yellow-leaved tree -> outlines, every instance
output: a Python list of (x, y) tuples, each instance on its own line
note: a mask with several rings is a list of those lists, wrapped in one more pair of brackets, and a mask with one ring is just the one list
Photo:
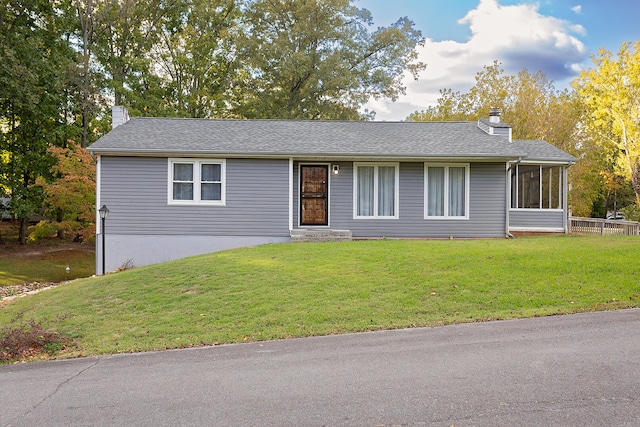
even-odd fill
[(574, 214), (578, 216), (590, 216), (594, 205), (602, 192), (603, 181), (599, 172), (602, 168), (601, 155), (599, 147), (594, 147), (587, 135), (581, 130), (580, 121), (582, 114), (582, 105), (575, 93), (567, 90), (558, 91), (541, 71), (533, 73), (523, 69), (516, 75), (507, 75), (497, 60), (491, 65), (486, 67), (475, 76), (476, 83), (467, 93), (455, 92), (450, 89), (441, 89), (437, 105), (422, 111), (417, 111), (408, 117), (408, 121), (451, 121), (455, 120), (474, 121), (482, 117), (487, 117), (491, 107), (500, 108), (503, 120), (513, 126), (513, 139), (541, 139), (579, 158), (578, 163), (569, 169), (569, 180), (572, 189), (569, 194), (569, 203)]
[(640, 41), (623, 43), (616, 57), (602, 47), (592, 58), (596, 68), (583, 70), (579, 76), (571, 84), (580, 96), (585, 109), (584, 123), (593, 140), (606, 152), (611, 156), (610, 162), (615, 164), (617, 173), (631, 181), (636, 197), (636, 202), (640, 207)]

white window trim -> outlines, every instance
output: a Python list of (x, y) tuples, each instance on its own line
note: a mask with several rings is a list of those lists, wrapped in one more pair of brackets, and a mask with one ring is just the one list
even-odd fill
[[(222, 206), (226, 206), (226, 159), (189, 158), (168, 158), (168, 190), (167, 195), (168, 205), (174, 205), (178, 206), (193, 205)], [(193, 173), (193, 200), (174, 200), (173, 197), (173, 165), (176, 163), (192, 164), (194, 168)], [(201, 200), (201, 164), (221, 164), (221, 200)]]
[[(399, 171), (400, 167), (398, 162), (389, 162), (385, 163), (379, 162), (353, 162), (353, 219), (399, 219)], [(392, 166), (395, 167), (395, 183), (394, 206), (394, 216), (381, 216), (377, 214), (378, 210), (378, 167)], [(358, 170), (358, 166), (370, 166), (374, 167), (374, 208), (373, 206), (374, 216), (362, 216), (358, 215), (358, 192), (357, 188)]]
[[(470, 204), (470, 167), (469, 163), (424, 163), (424, 219), (435, 220), (469, 220)], [(428, 167), (445, 167), (445, 179), (444, 202), (445, 214), (442, 216), (428, 216)], [(465, 167), (465, 216), (448, 216), (449, 202), (449, 176), (448, 169), (451, 167)]]

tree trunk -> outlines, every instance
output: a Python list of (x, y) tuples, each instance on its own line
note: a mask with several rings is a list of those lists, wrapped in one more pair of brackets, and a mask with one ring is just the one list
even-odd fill
[(20, 219), (19, 238), (19, 243), (22, 244), (26, 244), (26, 240), (27, 222), (27, 218), (22, 218)]
[[(56, 216), (56, 221), (60, 224), (63, 220), (63, 212), (61, 209), (57, 209)], [(65, 230), (61, 228), (60, 228), (57, 233), (57, 238), (62, 240), (65, 239)]]
[(90, 95), (89, 91), (90, 81), (90, 71), (89, 67), (90, 49), (89, 42), (90, 44), (93, 28), (93, 4), (92, 0), (88, 0), (85, 10), (83, 10), (80, 2), (76, 2), (76, 9), (78, 13), (82, 35), (82, 55), (83, 63), (81, 87), (81, 118), (82, 122), (81, 145), (84, 149), (87, 147), (88, 122)]
[(636, 206), (640, 208), (640, 164), (637, 157), (634, 164), (633, 164), (631, 176), (632, 186), (634, 191), (636, 195)]

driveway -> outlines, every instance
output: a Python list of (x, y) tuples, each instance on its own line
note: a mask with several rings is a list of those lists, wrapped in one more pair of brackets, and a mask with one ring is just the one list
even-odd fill
[(640, 426), (640, 309), (390, 331), (124, 355), (0, 366), (0, 426), (181, 426), (190, 425), (235, 426), (591, 426)]

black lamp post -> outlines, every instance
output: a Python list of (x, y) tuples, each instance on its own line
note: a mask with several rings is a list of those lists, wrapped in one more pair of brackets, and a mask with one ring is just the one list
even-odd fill
[(100, 217), (101, 221), (102, 243), (102, 275), (105, 275), (105, 221), (109, 213), (109, 209), (104, 205), (98, 210)]

